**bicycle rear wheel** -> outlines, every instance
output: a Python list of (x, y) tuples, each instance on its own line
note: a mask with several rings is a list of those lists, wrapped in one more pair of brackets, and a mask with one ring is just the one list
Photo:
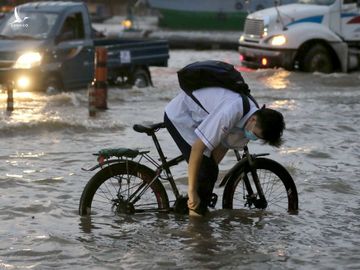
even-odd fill
[[(139, 212), (151, 212), (165, 210), (169, 210), (169, 203), (167, 194), (161, 182), (157, 179), (151, 183), (155, 176), (155, 172), (147, 167), (138, 163), (131, 161), (125, 161), (120, 163), (116, 163), (103, 168), (92, 177), (84, 188), (80, 201), (79, 210), (79, 214), (83, 216), (88, 215), (107, 215), (116, 213), (125, 214), (133, 214)], [(144, 189), (145, 191), (139, 198), (139, 196)]]
[[(267, 202), (266, 210), (277, 212), (283, 212), (296, 213), (298, 209), (298, 195), (296, 186), (291, 176), (283, 166), (272, 160), (264, 158), (258, 158), (254, 160), (254, 165)], [(256, 192), (256, 188), (253, 182), (249, 166), (245, 165), (238, 169), (228, 181), (225, 187), (223, 197), (223, 208), (230, 209), (242, 209), (252, 207), (249, 205), (248, 192), (244, 184), (243, 180), (246, 176), (248, 178), (254, 192)], [(258, 194), (254, 194), (257, 198), (255, 199), (259, 199)]]

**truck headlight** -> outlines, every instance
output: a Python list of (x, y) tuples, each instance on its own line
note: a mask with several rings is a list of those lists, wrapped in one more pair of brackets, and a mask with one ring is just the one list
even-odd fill
[(266, 38), (268, 35), (268, 28), (266, 27), (264, 27), (263, 31), (262, 38)]
[(17, 59), (17, 60), (14, 65), (14, 68), (21, 69), (29, 69), (33, 67), (38, 66), (41, 64), (42, 57), (40, 53), (38, 52), (27, 52), (23, 54)]
[(283, 35), (279, 35), (272, 37), (269, 41), (271, 45), (276, 46), (281, 46), (285, 44), (286, 42), (286, 37)]

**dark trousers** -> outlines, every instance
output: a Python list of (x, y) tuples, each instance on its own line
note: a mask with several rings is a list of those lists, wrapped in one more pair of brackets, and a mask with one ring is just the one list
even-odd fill
[[(201, 207), (207, 207), (210, 201), (212, 192), (216, 181), (217, 180), (219, 171), (218, 166), (212, 157), (208, 157), (204, 155), (202, 161), (199, 172), (197, 180), (198, 180), (198, 187), (197, 191), (201, 201)], [(178, 131), (169, 119), (165, 112), (164, 118), (164, 122), (167, 129), (180, 150), (185, 158), (188, 163), (189, 161), (191, 151), (191, 147), (182, 137)]]

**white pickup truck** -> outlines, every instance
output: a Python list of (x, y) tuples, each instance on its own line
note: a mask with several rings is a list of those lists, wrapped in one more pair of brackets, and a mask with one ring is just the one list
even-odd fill
[(244, 31), (239, 40), (239, 47), (240, 59), (243, 65), (248, 67), (257, 68), (282, 67), (289, 70), (296, 68), (308, 72), (317, 71), (327, 73), (335, 71), (347, 72), (353, 70), (360, 69), (360, 0), (301, 0), (297, 3), (265, 9), (248, 15), (245, 24)]

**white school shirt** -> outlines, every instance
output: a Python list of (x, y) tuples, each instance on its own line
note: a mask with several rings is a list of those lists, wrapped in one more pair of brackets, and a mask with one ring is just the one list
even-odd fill
[(247, 144), (249, 140), (245, 138), (243, 131), (244, 126), (249, 117), (258, 110), (254, 102), (249, 99), (250, 105), (250, 110), (243, 118), (243, 102), (240, 95), (232, 91), (218, 87), (201, 88), (193, 92), (193, 94), (207, 111), (205, 111), (190, 97), (186, 93), (182, 91), (166, 106), (165, 111), (168, 117), (185, 141), (191, 146), (199, 137), (207, 148), (204, 153), (206, 156), (210, 156), (215, 147), (221, 144), (227, 148), (236, 149), (242, 149)]

